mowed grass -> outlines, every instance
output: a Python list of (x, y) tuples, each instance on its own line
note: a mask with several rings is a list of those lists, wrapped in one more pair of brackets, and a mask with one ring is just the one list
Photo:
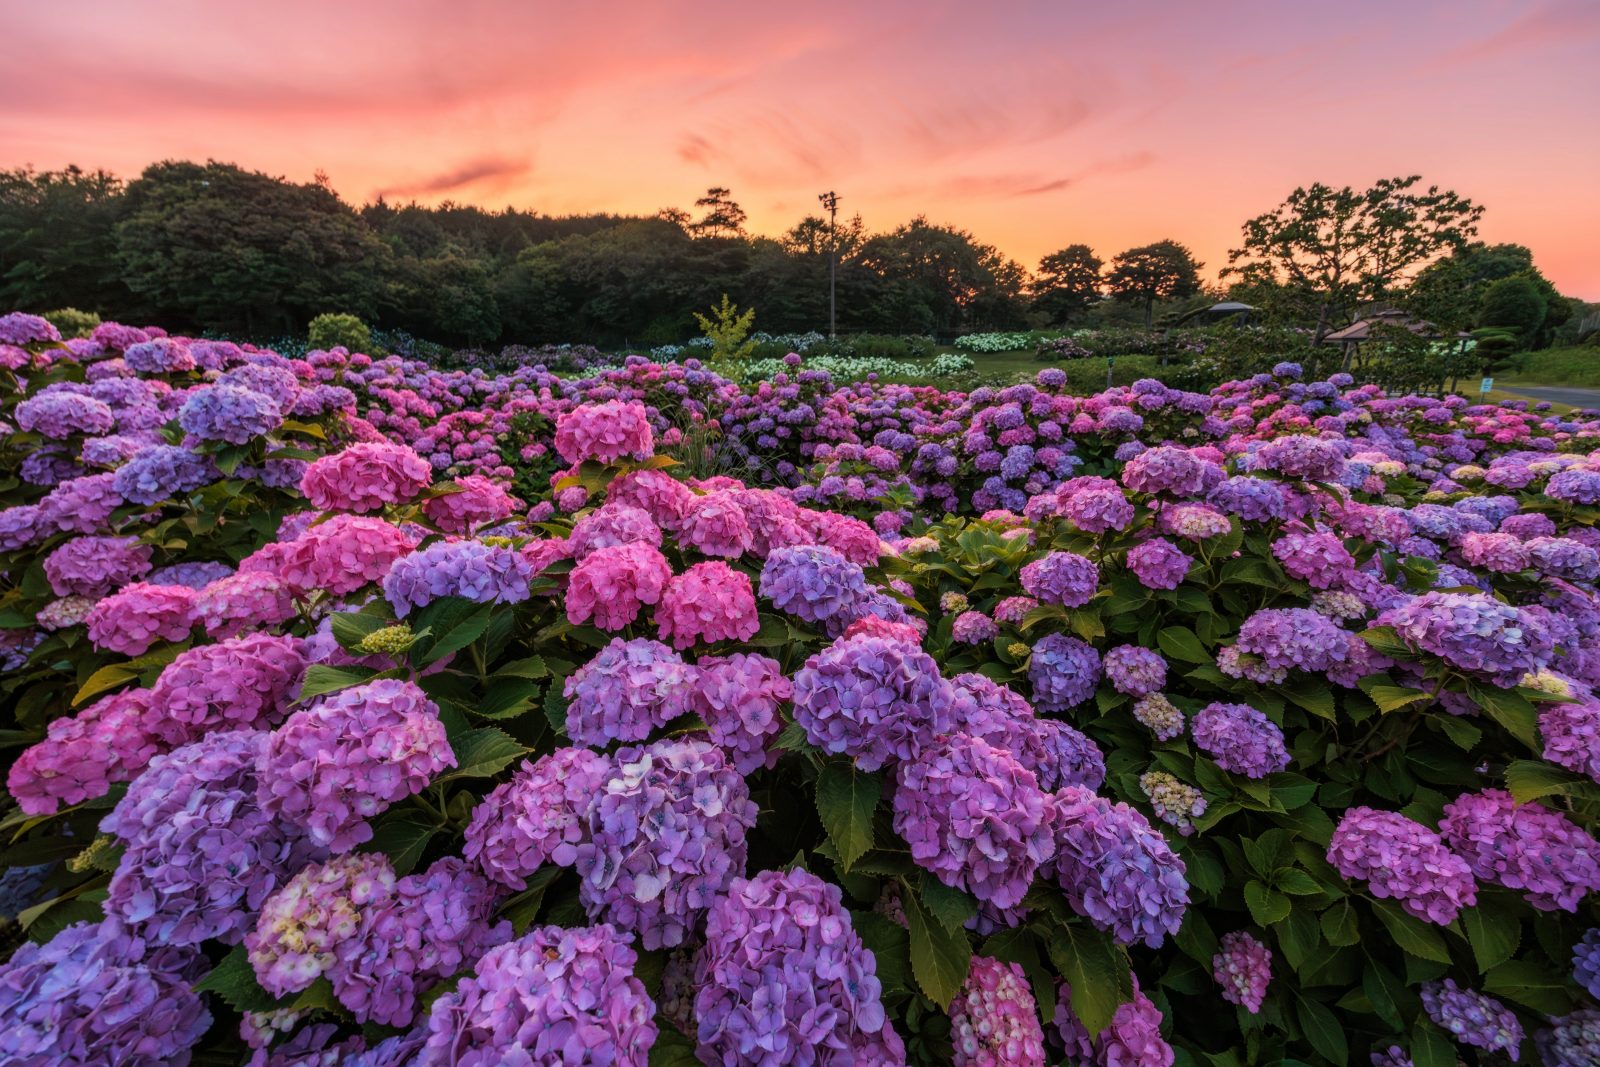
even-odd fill
[(1497, 379), (1505, 384), (1587, 387), (1600, 387), (1600, 345), (1578, 345), (1526, 353), (1515, 357), (1498, 372)]

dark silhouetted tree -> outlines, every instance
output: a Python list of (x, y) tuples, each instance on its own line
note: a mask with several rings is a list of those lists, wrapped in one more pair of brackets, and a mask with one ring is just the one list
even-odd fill
[(704, 213), (699, 220), (691, 224), (691, 230), (696, 236), (734, 238), (744, 235), (743, 226), (747, 218), (746, 213), (738, 203), (733, 200), (729, 189), (721, 187), (708, 188), (706, 195), (695, 201), (695, 206), (702, 209)]
[(1064, 325), (1080, 317), (1100, 296), (1103, 262), (1087, 244), (1073, 244), (1043, 257), (1031, 287), (1034, 310), (1044, 315), (1051, 325)]
[(1170, 240), (1163, 240), (1149, 245), (1137, 247), (1118, 254), (1113, 260), (1106, 276), (1106, 289), (1115, 299), (1143, 305), (1145, 326), (1151, 326), (1155, 301), (1191, 296), (1200, 290), (1199, 269), (1203, 266), (1183, 244)]

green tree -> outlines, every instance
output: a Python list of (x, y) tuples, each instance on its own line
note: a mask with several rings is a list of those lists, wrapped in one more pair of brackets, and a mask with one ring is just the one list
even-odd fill
[(1446, 252), (1462, 246), (1474, 235), (1483, 208), (1451, 191), (1432, 186), (1423, 191), (1415, 187), (1422, 178), (1415, 176), (1382, 179), (1364, 191), (1318, 184), (1296, 189), (1277, 207), (1244, 223), (1242, 246), (1231, 251), (1223, 276), (1236, 276), (1249, 284), (1284, 286), (1307, 296), (1317, 307), (1316, 340), (1327, 334), (1339, 315), (1353, 311), (1361, 302), (1387, 298), (1419, 269)]
[(965, 231), (931, 224), (920, 216), (894, 231), (869, 238), (851, 262), (865, 272), (841, 272), (840, 306), (860, 309), (860, 326), (883, 332), (926, 333), (969, 327), (1009, 328), (1025, 324), (1022, 294), (1025, 273), (1019, 265)]
[(242, 331), (250, 336), (295, 331), (331, 305), (368, 318), (374, 314), (389, 271), (389, 251), (348, 205), (321, 184), (296, 184), (222, 163), (167, 162), (153, 165), (126, 188), (126, 216), (115, 226), (116, 258), (129, 288), (165, 320), (205, 329)]
[(69, 307), (45, 312), (42, 316), (56, 327), (63, 339), (85, 338), (91, 335), (94, 329), (102, 323), (100, 315)]
[(741, 312), (730, 300), (727, 294), (723, 294), (719, 303), (712, 307), (710, 316), (695, 313), (695, 318), (704, 335), (712, 342), (711, 363), (717, 366), (726, 366), (741, 363), (748, 358), (756, 346), (749, 336), (755, 317), (754, 307)]
[(372, 353), (372, 333), (359, 317), (350, 314), (329, 312), (321, 314), (312, 319), (308, 327), (308, 344), (310, 348), (326, 350), (341, 346), (355, 353)]
[(1106, 289), (1115, 299), (1143, 306), (1145, 326), (1151, 326), (1155, 301), (1191, 296), (1200, 291), (1199, 270), (1203, 264), (1195, 260), (1190, 250), (1180, 243), (1169, 239), (1127, 250), (1114, 257), (1105, 281)]
[(711, 187), (702, 198), (695, 200), (695, 205), (703, 210), (702, 218), (690, 225), (690, 229), (696, 236), (734, 238), (744, 236), (743, 226), (747, 218), (746, 212), (732, 197), (730, 190), (723, 187)]
[(74, 166), (60, 171), (36, 171), (30, 168), (0, 171), (0, 307), (39, 310), (54, 307), (72, 307), (112, 315), (131, 310), (132, 295), (119, 278), (114, 254), (113, 229), (122, 206), (122, 182), (105, 171), (86, 172)]
[(1042, 258), (1031, 288), (1034, 310), (1044, 315), (1051, 325), (1064, 325), (1080, 317), (1100, 296), (1103, 262), (1087, 244), (1073, 244)]
[(1520, 274), (1494, 281), (1484, 290), (1480, 307), (1479, 322), (1483, 327), (1504, 329), (1513, 332), (1522, 348), (1530, 345), (1544, 323), (1548, 308), (1546, 297), (1528, 275)]

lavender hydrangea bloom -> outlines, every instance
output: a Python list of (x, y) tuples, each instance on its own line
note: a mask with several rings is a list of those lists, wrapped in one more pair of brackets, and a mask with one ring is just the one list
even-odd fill
[(1020, 579), (1025, 591), (1042, 602), (1074, 607), (1082, 606), (1093, 598), (1098, 587), (1099, 573), (1094, 563), (1082, 556), (1070, 552), (1058, 551), (1024, 565), (1020, 573)]
[(638, 934), (647, 950), (683, 944), (704, 913), (742, 872), (746, 857), (745, 836), (758, 814), (743, 778), (729, 766), (720, 749), (702, 740), (680, 739), (617, 750), (608, 776), (587, 811), (587, 837), (577, 848), (576, 867), (581, 878), (580, 897), (591, 919), (609, 921)]
[(585, 839), (588, 809), (612, 769), (608, 759), (587, 748), (560, 748), (534, 763), (525, 762), (509, 782), (502, 783), (477, 805), (465, 833), (464, 856), (476, 862), (490, 878), (515, 890), (524, 889), (527, 878), (547, 862), (570, 867), (576, 862), (578, 845)]
[(1495, 999), (1476, 991), (1460, 988), (1452, 978), (1446, 978), (1441, 982), (1428, 982), (1423, 984), (1420, 991), (1424, 1008), (1431, 1019), (1454, 1036), (1459, 1043), (1491, 1051), (1505, 1051), (1514, 1062), (1517, 1058), (1524, 1035), (1522, 1025), (1513, 1012)]
[(417, 996), (429, 986), (452, 975), (512, 934), (509, 921), (491, 921), (501, 890), (458, 858), (446, 857), (424, 872), (399, 879), (387, 899), (361, 910), (359, 932), (336, 947), (336, 960), (329, 974), (334, 995), (359, 1021), (395, 1026), (410, 1025), (416, 1013)]
[(1142, 542), (1129, 550), (1126, 560), (1127, 568), (1149, 589), (1168, 590), (1179, 588), (1195, 560), (1165, 538), (1156, 537)]
[(360, 932), (362, 909), (380, 906), (392, 896), (397, 878), (387, 857), (378, 853), (349, 853), (304, 867), (265, 901), (254, 927), (244, 938), (250, 964), (261, 986), (275, 997), (302, 990), (335, 967), (339, 948)]
[(960, 888), (1001, 909), (1019, 905), (1039, 867), (1054, 855), (1049, 802), (1034, 774), (1020, 765), (1009, 752), (970, 735), (956, 734), (897, 767), (893, 805), (895, 830), (908, 842), (913, 860), (951, 887)]
[(659, 642), (643, 638), (626, 641), (614, 637), (601, 652), (566, 680), (564, 692), (570, 702), (567, 711), (567, 734), (576, 742), (599, 747), (614, 741), (642, 741), (654, 730), (689, 710), (695, 672), (674, 650)]
[(1165, 685), (1167, 664), (1165, 660), (1158, 652), (1135, 645), (1123, 645), (1108, 651), (1103, 658), (1103, 665), (1106, 677), (1118, 692), (1138, 697), (1157, 691)]
[(89, 396), (66, 392), (49, 392), (22, 401), (15, 409), (16, 426), (23, 431), (36, 433), (46, 438), (61, 440), (80, 434), (93, 436), (109, 432), (115, 426), (115, 417), (111, 406)]
[(1189, 900), (1185, 866), (1162, 834), (1152, 828), (1144, 816), (1124, 803), (1113, 803), (1081, 787), (1069, 786), (1056, 793), (1058, 854), (1051, 867), (1073, 909), (1123, 944), (1142, 942), (1154, 949), (1179, 929)]
[(140, 1067), (187, 1066), (194, 1047), (211, 1025), (211, 1016), (191, 987), (207, 970), (204, 957), (193, 949), (168, 947), (132, 932), (113, 917), (100, 922), (72, 924), (43, 944), (23, 943), (0, 969), (0, 1016), (7, 1024), (0, 1028), (0, 1061), (19, 1064), (114, 1064)]
[(713, 1063), (747, 1062), (759, 1048), (762, 1062), (785, 1063), (904, 1065), (906, 1051), (883, 1009), (873, 954), (864, 948), (843, 906), (840, 889), (798, 868), (787, 872), (766, 871), (749, 880), (737, 879), (707, 917), (705, 946), (695, 959), (693, 1015), (702, 1057)]
[(1199, 789), (1183, 782), (1168, 772), (1153, 770), (1139, 776), (1139, 785), (1159, 819), (1171, 826), (1182, 836), (1190, 836), (1194, 830), (1193, 820), (1204, 815), (1209, 805)]
[(1256, 780), (1288, 768), (1290, 758), (1285, 746), (1282, 730), (1262, 712), (1248, 705), (1216, 702), (1208, 705), (1195, 715), (1190, 728), (1197, 747), (1208, 754), (1225, 770)]
[(853, 616), (853, 610), (869, 593), (861, 566), (850, 562), (835, 550), (824, 546), (808, 545), (774, 549), (764, 562), (758, 592), (782, 612), (818, 625), (831, 634), (839, 632)]
[(1455, 920), (1461, 908), (1476, 904), (1477, 886), (1468, 863), (1450, 851), (1437, 833), (1397, 812), (1377, 811), (1366, 806), (1347, 809), (1330, 840), (1327, 858), (1343, 878), (1366, 880), (1374, 897), (1397, 899), (1405, 910), (1418, 917), (1443, 926)]
[(1282, 682), (1290, 670), (1327, 672), (1344, 663), (1350, 657), (1350, 634), (1324, 615), (1307, 608), (1259, 609), (1241, 624), (1236, 651), (1256, 657), (1256, 661), (1230, 661), (1234, 668), (1224, 665), (1224, 671), (1265, 684)]
[(1516, 685), (1525, 674), (1536, 673), (1549, 665), (1555, 644), (1546, 627), (1528, 612), (1501, 602), (1488, 595), (1434, 592), (1425, 593), (1379, 616), (1378, 622), (1393, 626), (1400, 638), (1412, 647), (1436, 655), (1455, 668), (1489, 676), (1496, 685), (1508, 688)]
[(1036, 707), (1047, 712), (1062, 712), (1091, 698), (1101, 677), (1101, 660), (1098, 652), (1084, 641), (1062, 634), (1049, 634), (1033, 647), (1028, 673)]
[(912, 759), (937, 735), (950, 731), (955, 721), (956, 691), (941, 677), (936, 662), (923, 651), (900, 641), (867, 635), (860, 635), (837, 641), (808, 659), (794, 679), (795, 720), (811, 743), (831, 753), (850, 755), (862, 770), (876, 770), (893, 761)]
[(1538, 1032), (1534, 1039), (1539, 1061), (1545, 1067), (1591, 1067), (1600, 1060), (1600, 1009), (1582, 1008), (1565, 1016), (1553, 1018), (1551, 1028)]
[(1600, 928), (1590, 928), (1573, 947), (1573, 979), (1594, 997), (1600, 1000)]
[(117, 492), (129, 503), (152, 505), (205, 486), (216, 480), (221, 475), (210, 457), (200, 455), (181, 446), (164, 444), (144, 447), (116, 471), (113, 484)]
[(647, 512), (640, 508), (617, 502), (610, 502), (575, 523), (568, 544), (574, 558), (580, 560), (600, 548), (636, 542), (643, 542), (659, 548), (663, 538), (662, 532)]
[(722, 657), (706, 657), (697, 662), (691, 701), (693, 710), (706, 722), (712, 740), (722, 747), (740, 774), (748, 775), (761, 768), (776, 766), (778, 753), (767, 748), (783, 729), (778, 708), (793, 697), (793, 685), (776, 660), (757, 654), (735, 653)]
[(1093, 790), (1104, 782), (1106, 771), (1103, 754), (1090, 738), (1061, 720), (1036, 718), (1032, 708), (1020, 695), (980, 674), (958, 674), (951, 683), (972, 700), (962, 702), (958, 709), (959, 730), (1010, 752), (1022, 766), (1036, 775), (1041, 788), (1050, 793), (1066, 785), (1080, 785)]
[(1454, 853), (1466, 860), (1476, 878), (1519, 891), (1538, 910), (1576, 912), (1585, 895), (1600, 889), (1600, 843), (1563, 814), (1535, 802), (1518, 805), (1507, 791), (1490, 789), (1477, 794), (1463, 794), (1445, 806), (1440, 832)]
[(243, 445), (278, 428), (283, 423), (283, 414), (276, 400), (266, 395), (243, 387), (220, 385), (197, 390), (186, 399), (178, 414), (179, 424), (185, 432), (202, 441), (220, 441), (235, 445)]
[(454, 596), (480, 603), (516, 603), (528, 599), (532, 570), (530, 565), (515, 549), (473, 541), (441, 541), (397, 559), (383, 580), (384, 595), (402, 619), (414, 608), (420, 608), (442, 597)]
[(319, 852), (300, 830), (276, 820), (257, 803), (258, 764), (268, 745), (268, 734), (255, 731), (221, 732), (153, 760), (101, 824), (101, 830), (119, 839), (125, 851), (111, 882), (105, 911), (163, 944), (185, 946), (214, 938), (231, 945), (240, 942), (266, 897)]
[(458, 987), (435, 1002), (426, 1021), (427, 1043), (415, 1061), (416, 1067), (497, 1067), (502, 1064), (607, 1064), (616, 1067), (643, 1067), (658, 1035), (654, 1005), (634, 971), (637, 959), (627, 936), (606, 924), (585, 928), (540, 927), (485, 954)]

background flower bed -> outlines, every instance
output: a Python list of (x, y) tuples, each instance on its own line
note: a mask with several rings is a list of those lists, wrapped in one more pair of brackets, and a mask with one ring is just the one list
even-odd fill
[[(1597, 424), (1313, 380), (1289, 365), (1202, 395), (1149, 381), (1077, 398), (1048, 370), (1032, 385), (964, 393), (837, 381), (804, 365), (744, 389), (697, 367), (633, 361), (580, 379), (531, 368), (497, 376), (323, 350), (298, 359), (112, 325), (62, 346), (31, 316), (1, 318), (9, 505), (0, 515), (12, 799), (4, 860), (22, 946), (0, 974), (9, 1055), (181, 1062), (187, 1056), (297, 1063), (317, 1053), (371, 1063), (468, 1061), (466, 1043), (523, 1042), (538, 1062), (752, 1062), (755, 1041), (783, 1062), (1346, 1062), (1372, 1054), (1431, 1064), (1507, 1053), (1575, 1064), (1592, 1051), (1595, 744)], [(114, 1009), (131, 995), (165, 1005), (137, 1018)]]

